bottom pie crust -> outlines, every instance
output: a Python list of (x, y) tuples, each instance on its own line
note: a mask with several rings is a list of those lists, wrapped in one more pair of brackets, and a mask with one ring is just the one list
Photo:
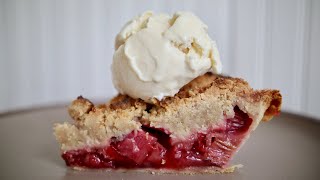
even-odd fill
[[(121, 169), (123, 168), (117, 169), (94, 169), (95, 171), (112, 172), (129, 173), (127, 172), (142, 173), (148, 173), (154, 175), (172, 174), (175, 175), (188, 175), (209, 174), (223, 174), (232, 173), (238, 169), (242, 168), (243, 166), (242, 164), (238, 164), (236, 165), (232, 165), (225, 168), (221, 168), (212, 166), (213, 167), (191, 167), (179, 170), (169, 169), (164, 169), (166, 168), (160, 169), (147, 168), (141, 169)], [(92, 171), (92, 169), (85, 168), (81, 167), (71, 167), (71, 169), (81, 171)]]

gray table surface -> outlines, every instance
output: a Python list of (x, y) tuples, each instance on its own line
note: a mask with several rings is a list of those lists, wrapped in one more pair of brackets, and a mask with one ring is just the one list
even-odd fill
[(77, 171), (67, 168), (60, 156), (59, 148), (53, 135), (52, 127), (54, 123), (61, 122), (70, 119), (64, 106), (59, 107), (41, 108), (0, 115), (0, 140), (1, 144), (0, 153), (0, 179), (78, 179), (165, 179), (169, 180), (189, 179), (260, 179), (320, 179), (320, 123), (308, 118), (283, 113), (268, 123), (261, 123), (232, 161), (233, 164), (242, 164), (245, 166), (231, 174), (197, 175), (192, 176), (182, 175), (154, 175), (147, 173), (139, 173), (130, 171), (125, 173), (117, 172), (109, 172), (92, 170), (86, 171)]

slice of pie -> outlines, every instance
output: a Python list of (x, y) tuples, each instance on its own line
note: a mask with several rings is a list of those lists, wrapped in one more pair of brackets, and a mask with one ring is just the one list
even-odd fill
[(68, 166), (75, 167), (92, 168), (127, 169), (156, 169), (160, 170), (213, 169), (213, 171), (223, 171), (227, 169), (229, 161), (261, 121), (267, 121), (280, 112), (281, 100), (281, 95), (278, 90), (253, 90), (243, 79), (220, 76), (210, 73), (206, 73), (187, 84), (173, 97), (168, 97), (161, 101), (155, 99), (152, 105), (139, 99), (134, 99), (125, 95), (119, 95), (106, 104), (96, 105), (81, 96), (74, 100), (69, 107), (69, 113), (73, 120), (73, 124), (68, 123), (56, 124), (54, 129), (57, 140), (61, 144), (62, 156)]

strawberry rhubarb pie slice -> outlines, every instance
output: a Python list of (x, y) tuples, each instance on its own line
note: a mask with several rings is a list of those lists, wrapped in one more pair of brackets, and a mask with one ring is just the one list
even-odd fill
[(115, 50), (112, 66), (112, 75), (115, 88), (119, 91), (119, 95), (104, 104), (96, 105), (81, 96), (74, 100), (69, 107), (69, 113), (74, 121), (55, 125), (54, 130), (57, 141), (61, 144), (62, 156), (68, 166), (79, 168), (89, 168), (151, 170), (182, 172), (227, 172), (232, 171), (228, 163), (233, 156), (261, 121), (267, 121), (280, 112), (281, 100), (281, 95), (278, 90), (253, 90), (245, 80), (219, 75), (222, 68), (218, 51), (215, 42), (211, 40), (207, 33), (207, 26), (193, 14), (188, 12), (179, 12), (171, 16), (164, 14), (155, 15), (148, 11), (128, 22), (116, 37)]
[(79, 97), (69, 106), (69, 113), (75, 124), (65, 123), (56, 125), (54, 129), (57, 139), (61, 145), (62, 157), (68, 166), (91, 168), (109, 168), (113, 169), (124, 168), (134, 169), (139, 168), (148, 168), (173, 170), (194, 168), (198, 170), (202, 168), (216, 167), (212, 170), (222, 170), (227, 167), (229, 161), (261, 121), (267, 121), (279, 113), (281, 102), (281, 96), (278, 90), (267, 90), (255, 91), (242, 79), (218, 76), (208, 73), (195, 79), (181, 89), (174, 97), (170, 97), (151, 105), (141, 100), (134, 99), (126, 95), (119, 95), (106, 104), (95, 105), (86, 99)]

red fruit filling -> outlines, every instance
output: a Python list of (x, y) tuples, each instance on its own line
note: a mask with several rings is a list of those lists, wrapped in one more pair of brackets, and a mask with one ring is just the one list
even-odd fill
[(246, 135), (252, 121), (247, 114), (243, 112), (237, 107), (234, 107), (235, 117), (230, 119), (226, 119), (226, 126), (210, 130), (206, 133), (197, 133), (191, 136), (188, 141), (172, 142), (170, 136), (160, 129), (156, 129), (151, 127), (143, 126), (142, 131), (133, 132), (128, 135), (121, 141), (113, 141), (108, 147), (91, 148), (67, 151), (61, 155), (68, 166), (75, 166), (91, 168), (158, 168), (181, 169), (192, 166), (196, 166), (200, 167), (207, 166), (211, 166), (224, 167), (228, 162), (233, 154), (237, 149)]

